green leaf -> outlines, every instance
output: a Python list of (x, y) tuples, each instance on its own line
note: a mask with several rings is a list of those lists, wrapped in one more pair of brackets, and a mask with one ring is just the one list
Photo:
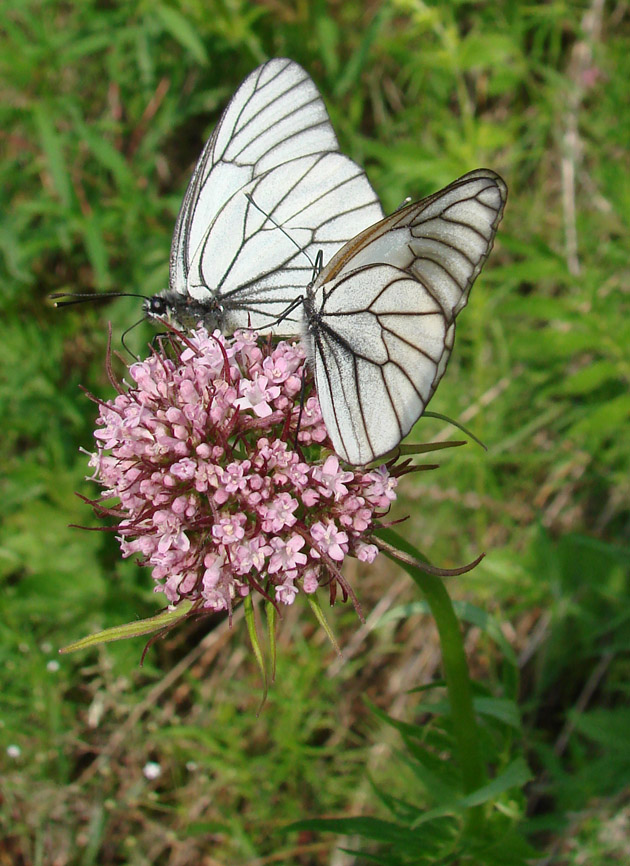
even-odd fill
[(244, 605), (245, 618), (247, 628), (257, 665), (263, 678), (264, 685), (264, 689), (261, 706), (264, 705), (267, 696), (268, 682), (267, 672), (261, 645), (259, 639), (255, 615), (255, 610), (252, 595), (245, 596)]
[(48, 106), (42, 103), (36, 103), (33, 107), (33, 116), (39, 135), (41, 145), (45, 155), (54, 186), (64, 207), (69, 208), (73, 200), (73, 187), (64, 154), (62, 139), (56, 128)]
[(358, 835), (364, 838), (385, 843), (391, 843), (416, 842), (418, 838), (415, 832), (396, 823), (385, 821), (371, 817), (351, 817), (338, 819), (309, 819), (296, 822), (288, 825), (287, 829), (296, 831), (301, 830), (312, 830), (322, 832), (328, 831), (348, 835)]
[(402, 456), (420, 454), (442, 450), (466, 445), (467, 441), (447, 441), (443, 442), (425, 443), (416, 445), (410, 444), (402, 444), (397, 448)]
[(564, 394), (577, 395), (586, 394), (598, 388), (608, 381), (616, 381), (620, 379), (621, 372), (618, 365), (608, 360), (592, 361), (580, 370), (564, 379), (560, 384), (560, 389)]
[(159, 4), (154, 10), (161, 20), (165, 30), (178, 42), (182, 45), (198, 63), (204, 66), (208, 64), (208, 55), (203, 42), (189, 20), (174, 8)]
[(271, 678), (272, 682), (275, 680), (277, 656), (276, 633), (277, 615), (277, 611), (275, 606), (270, 600), (265, 603), (265, 610), (267, 621), (267, 630), (271, 659)]
[(509, 699), (484, 697), (475, 697), (473, 701), (475, 709), (478, 714), (492, 717), (508, 725), (516, 730), (521, 730), (521, 719), (519, 710), (517, 704), (513, 701)]
[(495, 641), (500, 648), (504, 656), (512, 665), (516, 667), (518, 663), (515, 653), (508, 641), (505, 638), (499, 622), (494, 616), (483, 609), (468, 602), (456, 601), (454, 605), (456, 611), (463, 620), (476, 626)]
[(65, 654), (104, 643), (116, 641), (138, 636), (150, 634), (172, 626), (186, 617), (193, 607), (193, 602), (185, 600), (179, 603), (174, 611), (168, 610), (148, 619), (110, 628), (86, 637), (67, 645), (59, 650), (60, 654)]
[(312, 611), (320, 625), (324, 630), (333, 647), (341, 658), (342, 654), (333, 632), (323, 612), (319, 599), (316, 594), (306, 596)]
[(96, 212), (92, 213), (80, 219), (78, 224), (83, 238), (87, 255), (94, 272), (94, 283), (97, 288), (108, 288), (112, 285), (109, 269), (109, 258), (101, 226), (100, 217)]
[(338, 24), (332, 16), (325, 9), (324, 13), (317, 16), (315, 24), (317, 35), (318, 48), (323, 61), (327, 76), (333, 80), (338, 76), (340, 64), (338, 52), (339, 50), (339, 29)]
[(437, 807), (426, 812), (417, 820), (416, 825), (427, 822), (446, 815), (462, 813), (466, 810), (497, 799), (503, 793), (513, 788), (521, 788), (532, 778), (532, 774), (523, 758), (518, 757), (506, 769), (489, 783), (479, 788), (470, 794), (455, 801), (448, 805)]
[(73, 122), (80, 137), (104, 168), (111, 172), (119, 188), (128, 189), (134, 185), (134, 177), (126, 159), (104, 135), (102, 130), (96, 129), (85, 122), (77, 110), (72, 110)]
[(486, 451), (489, 449), (466, 427), (458, 421), (442, 414), (430, 411), (424, 411), (424, 417), (432, 417), (445, 422), (459, 429), (467, 435), (482, 448)]
[(460, 41), (457, 52), (458, 63), (461, 70), (482, 69), (487, 69), (491, 70), (503, 64), (511, 64), (515, 62), (517, 56), (520, 52), (516, 43), (509, 35), (488, 33), (472, 32)]
[(614, 431), (621, 431), (625, 422), (630, 418), (630, 394), (624, 393), (595, 407), (583, 418), (570, 428), (569, 433), (571, 437), (582, 437), (586, 435), (602, 439), (614, 434)]
[(380, 8), (362, 32), (362, 36), (358, 46), (344, 66), (343, 71), (334, 88), (335, 96), (339, 98), (349, 91), (356, 83), (367, 61), (370, 49), (381, 28), (387, 20), (392, 15), (392, 11), (385, 5)]

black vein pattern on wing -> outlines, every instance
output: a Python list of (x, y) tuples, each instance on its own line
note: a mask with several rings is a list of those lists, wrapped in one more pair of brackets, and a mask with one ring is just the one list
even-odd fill
[[(424, 255), (415, 257), (415, 262), (421, 262), (423, 261), (430, 262), (442, 270), (453, 283), (458, 286), (463, 295), (467, 290), (467, 286), (462, 286), (460, 282), (449, 270), (443, 263), (431, 257)], [(445, 309), (442, 302), (434, 293), (433, 288), (427, 283), (422, 282), (422, 284), (430, 295), (442, 309), (446, 317), (452, 316), (452, 310)], [(418, 279), (415, 273), (413, 278)]]
[(374, 452), (374, 448), (370, 434), (369, 428), (365, 414), (362, 396), (362, 383), (358, 368), (358, 356), (354, 353), (352, 356), (352, 360), (354, 371), (354, 378), (357, 396), (357, 401), (361, 418), (361, 423), (366, 435), (371, 450)]
[[(321, 331), (325, 331), (329, 338), (348, 352), (354, 358), (358, 358), (382, 369), (385, 365), (390, 363), (404, 374), (409, 381), (417, 395), (422, 400), (422, 396), (404, 368), (390, 356), (389, 350), (386, 345), (387, 355), (387, 360), (381, 364), (373, 360), (354, 348), (331, 326), (323, 322), (319, 322), (318, 327)], [(436, 364), (435, 359), (421, 347), (415, 344), (381, 323), (379, 314), (372, 313), (378, 321), (382, 331), (389, 333), (397, 339), (428, 359), (432, 364)], [(436, 310), (435, 311), (402, 313), (398, 312), (395, 314), (401, 316), (405, 315), (413, 317), (443, 315)], [(329, 316), (336, 316), (356, 315), (352, 313), (334, 313)]]
[[(308, 106), (320, 101), (319, 97), (317, 95), (309, 101), (300, 104), (276, 119), (272, 125), (265, 128), (263, 133), (267, 134), (272, 129), (292, 116), (302, 111)], [(328, 124), (328, 120), (325, 119), (306, 126), (300, 126), (299, 130), (285, 137), (264, 153), (265, 159), (275, 149), (286, 141), (299, 134)], [(240, 164), (238, 159), (244, 150), (251, 145), (253, 139), (249, 139), (241, 149), (229, 160), (224, 161)], [(241, 135), (243, 131), (256, 117), (252, 117), (236, 134)], [(255, 171), (258, 162), (254, 163), (244, 163), (253, 165)], [(268, 107), (272, 103), (267, 103), (259, 113)], [(295, 88), (289, 88), (288, 92)]]
[[(268, 215), (273, 217), (276, 211), (290, 195), (303, 179), (319, 165), (319, 163), (329, 155), (330, 151), (327, 151), (319, 153), (317, 162), (306, 170), (286, 192), (283, 197), (278, 200)], [(370, 202), (363, 202), (359, 205), (342, 210), (336, 211), (330, 218), (319, 224), (317, 228), (320, 229), (328, 223), (339, 217), (360, 209), (377, 201), (376, 194)], [(355, 166), (357, 170), (352, 176), (348, 176), (334, 186), (329, 187), (326, 191), (324, 195), (328, 195), (340, 190), (344, 186), (363, 174), (362, 170), (357, 166)], [(294, 212), (291, 217), (292, 221), (305, 210), (311, 207), (315, 202), (309, 200), (302, 209)], [(257, 178), (257, 184), (266, 177), (267, 172)], [(302, 226), (297, 226), (297, 228), (305, 228)]]
[[(325, 307), (326, 302), (342, 287), (343, 283), (354, 278), (357, 274), (379, 266), (374, 264), (368, 264), (349, 272), (336, 282), (324, 296), (319, 311), (320, 316), (325, 315), (338, 317), (351, 316), (356, 315), (357, 310), (337, 311), (326, 314)], [(369, 310), (393, 284), (399, 281), (412, 279), (426, 289), (426, 286), (413, 273), (406, 269), (400, 268), (394, 268), (402, 274), (393, 278), (388, 281), (370, 301)], [(373, 313), (378, 318), (379, 315), (405, 315), (412, 316), (433, 315), (437, 311), (418, 312), (411, 310), (407, 313), (398, 310), (394, 310), (390, 313)]]
[[(238, 116), (237, 121), (234, 125), (235, 129), (238, 127), (238, 135), (246, 130), (248, 126), (257, 120), (261, 114), (269, 108), (274, 102), (282, 100), (293, 91), (302, 88), (303, 84), (307, 80), (306, 76), (294, 82), (283, 91), (274, 95), (272, 98), (262, 104), (258, 110), (244, 123), (239, 128), (239, 122), (246, 108), (249, 106), (254, 95), (260, 98), (260, 96), (267, 87), (277, 78), (280, 72), (261, 87), (256, 86), (250, 96), (245, 102)], [(302, 103), (294, 107), (275, 122), (273, 126), (289, 117), (296, 112), (301, 110), (305, 107), (321, 100), (317, 94), (308, 102)], [(242, 151), (242, 150), (233, 157), (235, 162)]]
[[(383, 388), (387, 394), (395, 415), (398, 427), (400, 438), (404, 437), (404, 429), (397, 406), (390, 393), (388, 385), (385, 376), (385, 370), (384, 365), (379, 368)], [(425, 404), (422, 397), (418, 392), (413, 382), (411, 382), (413, 388), (419, 396), (421, 403)]]
[[(261, 89), (256, 86), (241, 108), (236, 121), (233, 125), (233, 132), (226, 144), (226, 151), (238, 136), (264, 111), (274, 102), (280, 100), (293, 90), (302, 86), (309, 79), (305, 77), (294, 83), (280, 94), (276, 95), (269, 101), (264, 103), (254, 115), (239, 128), (239, 121), (242, 115), (254, 97), (259, 98), (262, 91), (273, 79), (265, 83)], [(265, 158), (277, 148), (293, 138), (302, 134), (308, 130), (331, 125), (328, 117), (325, 113), (323, 119), (308, 126), (301, 126), (275, 143), (273, 147), (265, 151), (261, 158)], [(264, 129), (264, 133), (268, 134), (272, 129), (282, 123), (294, 114), (304, 110), (307, 106), (322, 102), (320, 96), (315, 92), (312, 99), (294, 106), (279, 117), (269, 126)], [(233, 163), (239, 165), (251, 165), (255, 177), (259, 160), (253, 163), (240, 163), (238, 158), (246, 148), (250, 146), (253, 141), (250, 137), (245, 143), (242, 149), (228, 159), (223, 153), (218, 161), (213, 161), (213, 168), (218, 162)], [(200, 192), (203, 190), (212, 172), (212, 168), (205, 178)], [(213, 135), (212, 139), (216, 141), (217, 136)], [(338, 147), (333, 150), (328, 152), (336, 152)]]
[[(176, 223), (173, 238), (170, 261), (171, 269), (171, 288), (175, 289), (174, 278), (176, 274), (176, 262), (181, 261), (185, 285), (187, 281), (190, 268), (189, 242), (190, 234), (196, 208), (203, 185), (203, 179), (208, 161), (214, 154), (214, 146), (223, 123), (223, 114), (203, 150), (185, 194)], [(206, 176), (209, 177), (212, 171), (212, 167)]]
[[(229, 103), (205, 147), (185, 196), (176, 224), (174, 236), (177, 240), (177, 252), (171, 251), (171, 263), (177, 258), (182, 260), (184, 280), (188, 278), (190, 262), (189, 238), (197, 204), (206, 186), (210, 182), (214, 167), (221, 162), (238, 164), (238, 156), (252, 141), (246, 142), (241, 150), (234, 158), (226, 159), (224, 154), (217, 160), (215, 156), (215, 147), (230, 107)], [(254, 98), (259, 99), (262, 91), (284, 73), (289, 65), (288, 61), (267, 81), (260, 87), (259, 83), (264, 67), (260, 71), (252, 92), (242, 105), (232, 125), (233, 134), (228, 138), (225, 150), (229, 147), (235, 135), (239, 133), (275, 100), (283, 97), (309, 80), (305, 72), (298, 81), (293, 82), (282, 93), (265, 102), (255, 114), (239, 129), (239, 122), (248, 106)], [(302, 127), (286, 136), (263, 155), (264, 159), (278, 147), (283, 145), (292, 138), (303, 134), (306, 130), (321, 127), (331, 127), (323, 104), (324, 116), (322, 120), (307, 127)], [(316, 91), (313, 97), (308, 103), (302, 103), (274, 121), (266, 132), (276, 126), (294, 113), (321, 100)], [(251, 164), (252, 178), (256, 178), (256, 167), (259, 161)], [(333, 149), (325, 152), (337, 152), (338, 146)], [(183, 256), (179, 255), (180, 248), (185, 252)], [(212, 167), (206, 171), (209, 161)]]
[[(465, 251), (458, 247), (439, 237), (435, 237), (425, 231), (421, 235), (414, 235), (414, 238), (419, 239), (426, 239), (434, 243), (440, 243), (454, 252), (459, 254), (468, 261), (473, 268), (476, 266), (474, 261), (469, 257)], [(484, 239), (484, 244), (488, 241)], [(443, 217), (442, 220), (447, 221)]]
[[(245, 243), (255, 234), (260, 232), (278, 230), (271, 222), (267, 228), (258, 228), (250, 235), (246, 236), (246, 225), (252, 205), (248, 200), (245, 208), (242, 225), (239, 226), (242, 240), (228, 265), (224, 267), (223, 278), (214, 286), (214, 291), (219, 291), (229, 276), (232, 269), (238, 261)], [(251, 280), (222, 295), (222, 303), (226, 303), (228, 298), (232, 299), (230, 306), (234, 309), (237, 305), (235, 298), (253, 284), (271, 273), (281, 269), (285, 269), (287, 264), (295, 258), (296, 254), (292, 251), (278, 266), (277, 262), (270, 271), (263, 271), (254, 275)], [(298, 184), (305, 179), (314, 166), (310, 166), (300, 175), (288, 192), (292, 192)], [(201, 264), (205, 259), (205, 251), (210, 239), (210, 230), (208, 230), (204, 241), (200, 258)], [(251, 194), (255, 201), (255, 192), (257, 187), (267, 175), (267, 172), (257, 178)], [(307, 244), (308, 247), (313, 241), (314, 230), (310, 229), (311, 237)], [(232, 197), (243, 194), (241, 188)], [(320, 162), (324, 155), (318, 157), (315, 166)], [(272, 217), (275, 211), (275, 205), (270, 214)], [(206, 285), (205, 275), (202, 276)]]
[[(237, 304), (238, 295), (248, 290), (262, 279), (279, 270), (306, 271), (307, 278), (312, 272), (312, 266), (288, 268), (289, 263), (302, 255), (302, 251), (314, 243), (315, 234), (327, 225), (342, 216), (361, 210), (377, 201), (376, 195), (371, 201), (364, 201), (331, 214), (328, 218), (314, 226), (291, 225), (294, 230), (309, 230), (310, 238), (301, 249), (297, 249), (285, 258), (279, 265), (275, 263), (271, 269), (257, 273), (248, 281), (231, 290), (221, 294), (222, 302), (229, 303), (230, 307), (248, 310), (249, 306)], [(263, 228), (258, 228), (246, 237), (245, 227), (250, 211), (251, 203), (247, 203), (244, 215), (244, 222), (241, 227), (243, 240), (228, 266), (224, 268), (223, 278), (216, 284), (215, 291), (219, 291), (229, 276), (232, 269), (238, 261), (245, 243), (256, 234), (262, 231), (280, 231), (273, 223)], [(273, 217), (277, 210), (294, 191), (312, 172), (316, 172), (317, 167), (329, 152), (322, 152), (314, 163), (297, 176), (292, 184), (274, 205), (268, 215)], [(357, 171), (326, 190), (325, 195), (337, 192), (363, 174), (357, 166)], [(256, 201), (256, 188), (267, 177), (268, 171), (257, 178), (251, 194)], [(313, 206), (316, 201), (308, 201), (301, 210), (291, 215), (292, 222), (302, 211)], [(210, 232), (208, 232), (203, 246), (204, 250), (210, 239)], [(296, 290), (307, 285), (308, 279), (296, 286)], [(260, 287), (258, 291), (270, 291), (269, 287)], [(241, 195), (243, 191), (239, 190), (234, 195)], [(281, 287), (273, 286), (274, 291)], [(200, 259), (204, 259), (203, 251)], [(250, 294), (249, 301), (253, 300)]]
[[(389, 348), (385, 343), (387, 359), (384, 363), (378, 363), (355, 348), (328, 323), (321, 318), (327, 315), (328, 319), (356, 316), (356, 310), (326, 314), (325, 309), (325, 302), (342, 284), (364, 268), (360, 268), (347, 275), (331, 288), (330, 292), (325, 297), (316, 316), (310, 321), (310, 328), (323, 368), (331, 396), (334, 392), (328, 360), (334, 359), (338, 374), (338, 381), (342, 390), (345, 405), (353, 405), (356, 401), (347, 399), (348, 377), (343, 374), (342, 367), (337, 356), (339, 352), (345, 353), (352, 361), (354, 374), (353, 380), (364, 433), (374, 453), (374, 449), (365, 415), (363, 398), (361, 393), (362, 383), (358, 368), (358, 359), (379, 370), (385, 391), (397, 422), (401, 439), (408, 432), (404, 427), (397, 407), (384, 375), (384, 369), (389, 363), (404, 376), (417, 396), (423, 409), (434, 392), (437, 384), (435, 380), (441, 358), (435, 359), (419, 345), (415, 344), (381, 322), (381, 317), (388, 313), (372, 313), (376, 318), (382, 331), (391, 334), (398, 340), (426, 358), (436, 368), (429, 395), (426, 400), (407, 370), (396, 360), (392, 358)], [(447, 316), (438, 310), (401, 312), (397, 310), (391, 314), (402, 316), (420, 317), (441, 315), (445, 319), (446, 327), (450, 323)], [(402, 276), (389, 280), (373, 298), (368, 309), (389, 289), (400, 280), (409, 278), (406, 271), (400, 270)], [(340, 438), (344, 441), (334, 401), (330, 400)], [(349, 411), (350, 422), (356, 439), (360, 442), (353, 416)], [(366, 270), (373, 266), (367, 265)]]
[[(299, 80), (295, 81), (283, 92), (264, 102), (251, 118), (239, 127), (242, 116), (254, 98), (259, 99), (266, 88), (270, 86), (278, 77), (284, 73), (289, 63), (287, 63), (267, 81), (260, 86), (260, 79), (264, 71), (264, 66), (260, 68), (255, 85), (251, 93), (243, 103), (232, 125), (232, 134), (227, 140), (225, 149), (229, 148), (235, 137), (239, 134), (265, 110), (275, 101), (279, 101), (294, 89), (301, 87), (308, 78), (305, 73)], [(290, 111), (275, 121), (267, 131), (307, 104), (311, 104), (319, 100), (319, 95), (315, 94), (309, 103), (305, 103), (296, 107), (292, 107)], [(238, 158), (242, 150), (232, 159), (225, 159), (223, 153), (218, 161), (213, 159), (213, 166), (218, 162), (233, 162), (238, 164)], [(223, 124), (224, 119), (230, 108), (229, 103), (215, 130), (217, 134)], [(213, 134), (211, 141), (215, 143), (219, 135)], [(209, 178), (205, 177), (203, 187)], [(323, 125), (321, 121), (314, 127)], [(248, 145), (252, 143), (250, 138)], [(214, 145), (212, 148), (214, 157)], [(251, 166), (255, 169), (255, 163)], [(292, 136), (288, 136), (284, 141)]]
[[(317, 325), (327, 330), (342, 344), (347, 344), (345, 340), (330, 326), (320, 318), (325, 315), (329, 318), (355, 317), (357, 310), (341, 311), (325, 314), (325, 303), (346, 281), (351, 279), (361, 272), (370, 269), (376, 265), (366, 265), (350, 272), (333, 285), (324, 298), (319, 311)], [(390, 332), (397, 338), (428, 358), (431, 362), (435, 363), (433, 358), (420, 347), (408, 341), (381, 323), (380, 316), (387, 315), (394, 315), (404, 317), (421, 317), (441, 314), (437, 310), (421, 311), (411, 310), (407, 312), (395, 310), (390, 313), (371, 313), (377, 318), (382, 331)], [(402, 275), (388, 281), (372, 299), (366, 311), (370, 312), (371, 308), (392, 285), (399, 281), (412, 279), (428, 293), (441, 310), (442, 306), (427, 286), (409, 269), (398, 269)], [(449, 315), (442, 310), (443, 318), (450, 324)], [(369, 359), (365, 358), (369, 363), (375, 363)], [(354, 355), (354, 350), (347, 346)], [(389, 357), (388, 362), (394, 363)], [(360, 353), (356, 353), (360, 357)]]
[[(462, 255), (470, 264), (472, 269), (470, 275), (464, 284), (455, 276), (450, 271), (443, 262), (426, 255), (418, 256), (414, 255), (414, 263), (424, 261), (430, 262), (443, 271), (446, 275), (460, 290), (462, 297), (467, 295), (476, 277), (475, 271), (478, 265), (474, 262), (460, 250), (452, 245), (436, 239), (430, 239), (432, 243), (439, 244)], [(443, 301), (435, 292), (429, 281), (422, 281), (413, 271), (413, 264), (407, 269), (411, 276), (423, 285), (426, 290), (443, 311), (447, 320), (452, 320), (453, 316), (453, 308), (447, 310), (444, 306)], [(482, 256), (481, 263), (485, 260)]]
[[(449, 224), (466, 228), (471, 230), (480, 237), (484, 244), (488, 244), (488, 238), (484, 235), (473, 225), (468, 222), (460, 220), (456, 220), (446, 215), (447, 211), (456, 204), (459, 205), (467, 201), (478, 200), (478, 192), (477, 194), (459, 199), (455, 203), (451, 203), (444, 208), (440, 213), (431, 216), (424, 220), (420, 219), (411, 223), (409, 226), (414, 237), (424, 237), (439, 242), (443, 240), (438, 237), (434, 237), (428, 233), (427, 228), (428, 223), (440, 220)], [(475, 263), (459, 248), (451, 245), (444, 241), (445, 245), (449, 246), (459, 252), (466, 257), (471, 264)], [(422, 233), (418, 235), (414, 234), (414, 229), (422, 228)]]
[[(314, 343), (321, 362), (321, 367), (327, 380), (331, 406), (339, 435), (346, 448), (340, 420), (337, 413), (337, 402), (333, 396), (335, 392), (329, 362), (334, 362), (337, 369), (337, 381), (341, 387), (343, 400), (338, 401), (339, 405), (349, 406), (354, 404), (358, 405), (363, 425), (363, 431), (371, 447), (371, 442), (366, 424), (358, 390), (356, 359), (349, 345), (331, 329), (323, 328), (316, 328), (313, 332)], [(340, 350), (346, 352), (352, 360), (354, 371), (354, 377), (345, 376), (336, 353)], [(355, 420), (351, 412), (348, 412), (349, 423), (353, 431), (355, 439), (359, 441)], [(353, 399), (353, 394), (348, 400), (347, 387), (349, 382), (355, 382), (356, 400)], [(324, 342), (329, 351), (327, 355), (324, 346)]]
[[(414, 257), (415, 262), (428, 261), (441, 269), (460, 289), (463, 297), (467, 294), (483, 266), (493, 246), (493, 236), (502, 212), (479, 201), (479, 196), (488, 189), (496, 186), (494, 180), (473, 195), (464, 197), (451, 203), (440, 212), (424, 220), (414, 221), (407, 225), (402, 225), (396, 228), (409, 228), (413, 237), (417, 239), (427, 239), (433, 244), (451, 250), (468, 261), (471, 266), (471, 271), (470, 275), (464, 284), (456, 277), (450, 271), (443, 262), (425, 254), (417, 255), (410, 249)], [(440, 219), (445, 222), (472, 230), (483, 242), (485, 249), (477, 260), (472, 259), (463, 249), (452, 244), (440, 237), (435, 237), (426, 233), (426, 222)], [(490, 224), (490, 239), (469, 222), (449, 218), (446, 214), (449, 208), (467, 201), (476, 201), (480, 206), (494, 214), (494, 218)], [(424, 286), (434, 300), (443, 308), (440, 298), (436, 297), (430, 285), (423, 282)], [(414, 279), (419, 278), (413, 273), (413, 263), (407, 270)], [(452, 317), (453, 311), (444, 309), (446, 317)]]
[[(460, 185), (476, 180), (487, 180), (486, 184), (473, 195), (463, 196), (425, 219), (418, 219), (428, 206), (445, 194), (443, 190), (424, 200), (415, 215), (404, 214), (398, 223), (386, 219), (383, 232), (407, 229), (415, 239), (424, 239), (462, 257), (470, 265), (470, 272), (465, 279), (455, 277), (444, 262), (425, 254), (417, 256), (407, 243), (413, 261), (399, 271), (419, 283), (436, 304), (438, 310), (421, 312), (392, 310), (396, 316), (442, 315), (445, 327), (444, 347), (437, 359), (383, 323), (380, 317), (387, 316), (388, 312), (375, 313), (369, 309), (398, 279), (389, 280), (373, 298), (367, 310), (376, 316), (382, 333), (388, 333), (428, 359), (435, 369), (425, 399), (408, 373), (392, 356), (389, 345), (385, 342), (386, 362), (375, 361), (354, 350), (347, 340), (336, 331), (332, 322), (336, 317), (355, 316), (359, 310), (337, 311), (326, 314), (326, 303), (345, 281), (373, 264), (368, 264), (342, 274), (362, 247), (355, 248), (332, 267), (337, 279), (327, 292), (324, 283), (321, 287), (323, 299), (316, 315), (310, 310), (309, 328), (326, 382), (335, 423), (344, 448), (348, 451), (333, 393), (334, 365), (337, 373), (337, 383), (344, 397), (336, 402), (347, 407), (348, 425), (361, 451), (361, 438), (358, 434), (358, 421), (349, 408), (354, 405), (358, 408), (365, 436), (374, 457), (378, 456), (373, 446), (364, 411), (362, 385), (358, 364), (360, 360), (379, 370), (383, 388), (388, 398), (402, 438), (408, 431), (400, 416), (385, 376), (388, 363), (402, 374), (418, 397), (422, 413), (433, 395), (450, 359), (454, 337), (455, 319), (492, 248), (496, 229), (501, 218), (505, 201), (505, 187), (501, 180), (492, 173), (487, 176), (464, 176)], [(473, 258), (461, 248), (442, 237), (430, 237), (426, 223), (438, 220), (472, 230), (482, 241), (481, 253)], [(418, 277), (416, 265), (422, 261), (430, 262), (444, 273), (453, 286), (459, 288), (463, 302), (459, 301), (447, 311), (427, 281)], [(466, 220), (452, 218), (447, 215), (450, 208), (473, 201), (484, 209), (488, 217), (488, 236)], [(500, 199), (495, 207), (481, 201), (479, 197), (489, 189), (495, 189)], [(353, 381), (347, 384), (348, 375), (338, 357), (345, 354), (352, 359)], [(348, 400), (348, 390), (354, 390), (357, 399)], [(374, 234), (367, 236), (367, 244)]]
[[(244, 113), (254, 98), (260, 99), (262, 94), (285, 72), (291, 61), (288, 61), (269, 79), (260, 86), (260, 79), (266, 67), (261, 65), (253, 91), (243, 104), (232, 127), (240, 133), (274, 102), (279, 102), (292, 91), (301, 88), (305, 83), (310, 81), (306, 73), (302, 69), (302, 76), (288, 85), (286, 89), (266, 100), (254, 114), (239, 128), (239, 124)], [(287, 117), (307, 104), (311, 104), (320, 100), (319, 94), (315, 93), (314, 97), (307, 103), (300, 105), (281, 117), (276, 123)], [(228, 147), (235, 136), (231, 136), (227, 143)]]

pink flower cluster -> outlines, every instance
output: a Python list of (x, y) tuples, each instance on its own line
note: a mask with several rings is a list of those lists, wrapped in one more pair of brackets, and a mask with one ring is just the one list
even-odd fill
[[(95, 436), (100, 447), (91, 458), (94, 476), (106, 489), (94, 504), (101, 514), (116, 515), (123, 556), (140, 554), (142, 564), (152, 566), (157, 591), (163, 591), (172, 605), (187, 597), (212, 610), (232, 609), (234, 601), (254, 589), (277, 602), (291, 604), (300, 590), (311, 594), (321, 585), (328, 585), (332, 600), (339, 584), (345, 597), (349, 590), (339, 570), (348, 554), (370, 563), (379, 551), (370, 541), (370, 531), (395, 498), (396, 480), (385, 467), (344, 469), (331, 449), (316, 396), (310, 396), (299, 411), (305, 360), (301, 345), (260, 339), (254, 333), (242, 330), (230, 338), (200, 329), (188, 338), (175, 339), (129, 369), (134, 385), (123, 385), (114, 401), (101, 403)], [(104, 503), (114, 496), (120, 504), (110, 508)]]

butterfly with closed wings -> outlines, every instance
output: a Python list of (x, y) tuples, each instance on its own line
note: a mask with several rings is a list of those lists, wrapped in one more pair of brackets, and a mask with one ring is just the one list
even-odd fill
[[(472, 171), (442, 190), (385, 218), (364, 172), (340, 151), (322, 99), (308, 74), (295, 62), (277, 58), (254, 70), (237, 90), (203, 151), (186, 192), (176, 225), (171, 252), (169, 289), (145, 302), (148, 316), (169, 319), (183, 328), (200, 324), (229, 333), (241, 327), (288, 337), (301, 332), (309, 354), (324, 421), (337, 454), (351, 464), (362, 465), (384, 455), (398, 444), (421, 415), (441, 379), (452, 350), (456, 316), (467, 303), (470, 290), (491, 249), (506, 200), (506, 185), (498, 175), (487, 169)], [(313, 259), (329, 261), (313, 280)]]
[(505, 182), (491, 170), (481, 169), (469, 173), (433, 195), (405, 207), (360, 233), (339, 251), (308, 288), (304, 303), (306, 322), (305, 338), (315, 375), (316, 388), (324, 421), (337, 454), (352, 464), (361, 465), (378, 458), (397, 446), (422, 414), (443, 375), (453, 347), (456, 316), (467, 303), (470, 290), (491, 249), (498, 224), (501, 220), (507, 193)]
[[(383, 217), (383, 210), (363, 170), (341, 152), (325, 107), (313, 81), (297, 63), (287, 59), (273, 59), (253, 71), (239, 87), (221, 117), (194, 170), (177, 219), (171, 248), (169, 289), (147, 301), (144, 311), (150, 316), (168, 318), (183, 326), (199, 324), (228, 333), (247, 327), (276, 334), (279, 316), (306, 288), (312, 277), (314, 258), (321, 252), (326, 261), (356, 234)], [(299, 319), (288, 315), (282, 322), (282, 333), (294, 335), (300, 332)]]

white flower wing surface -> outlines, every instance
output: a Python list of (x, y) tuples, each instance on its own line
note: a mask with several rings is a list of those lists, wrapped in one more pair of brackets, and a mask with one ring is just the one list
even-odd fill
[(491, 249), (508, 193), (503, 179), (490, 170), (481, 169), (469, 173), (433, 195), (392, 214), (354, 238), (328, 263), (308, 291), (306, 336), (314, 366), (317, 391), (325, 424), (337, 453), (351, 464), (362, 465), (392, 450), (410, 430), (425, 409), (444, 372), (453, 347), (456, 316), (467, 303), (470, 290)]
[(288, 59), (273, 59), (253, 71), (236, 91), (205, 147), (192, 176), (176, 224), (170, 256), (170, 291), (221, 311), (217, 323), (226, 334), (242, 326), (285, 333), (297, 333), (301, 310), (274, 329), (270, 324), (293, 301), (302, 294), (312, 277), (312, 263), (321, 250), (326, 261), (351, 238), (382, 216), (382, 208), (362, 169), (341, 153), (324, 104), (313, 81), (299, 65)]

